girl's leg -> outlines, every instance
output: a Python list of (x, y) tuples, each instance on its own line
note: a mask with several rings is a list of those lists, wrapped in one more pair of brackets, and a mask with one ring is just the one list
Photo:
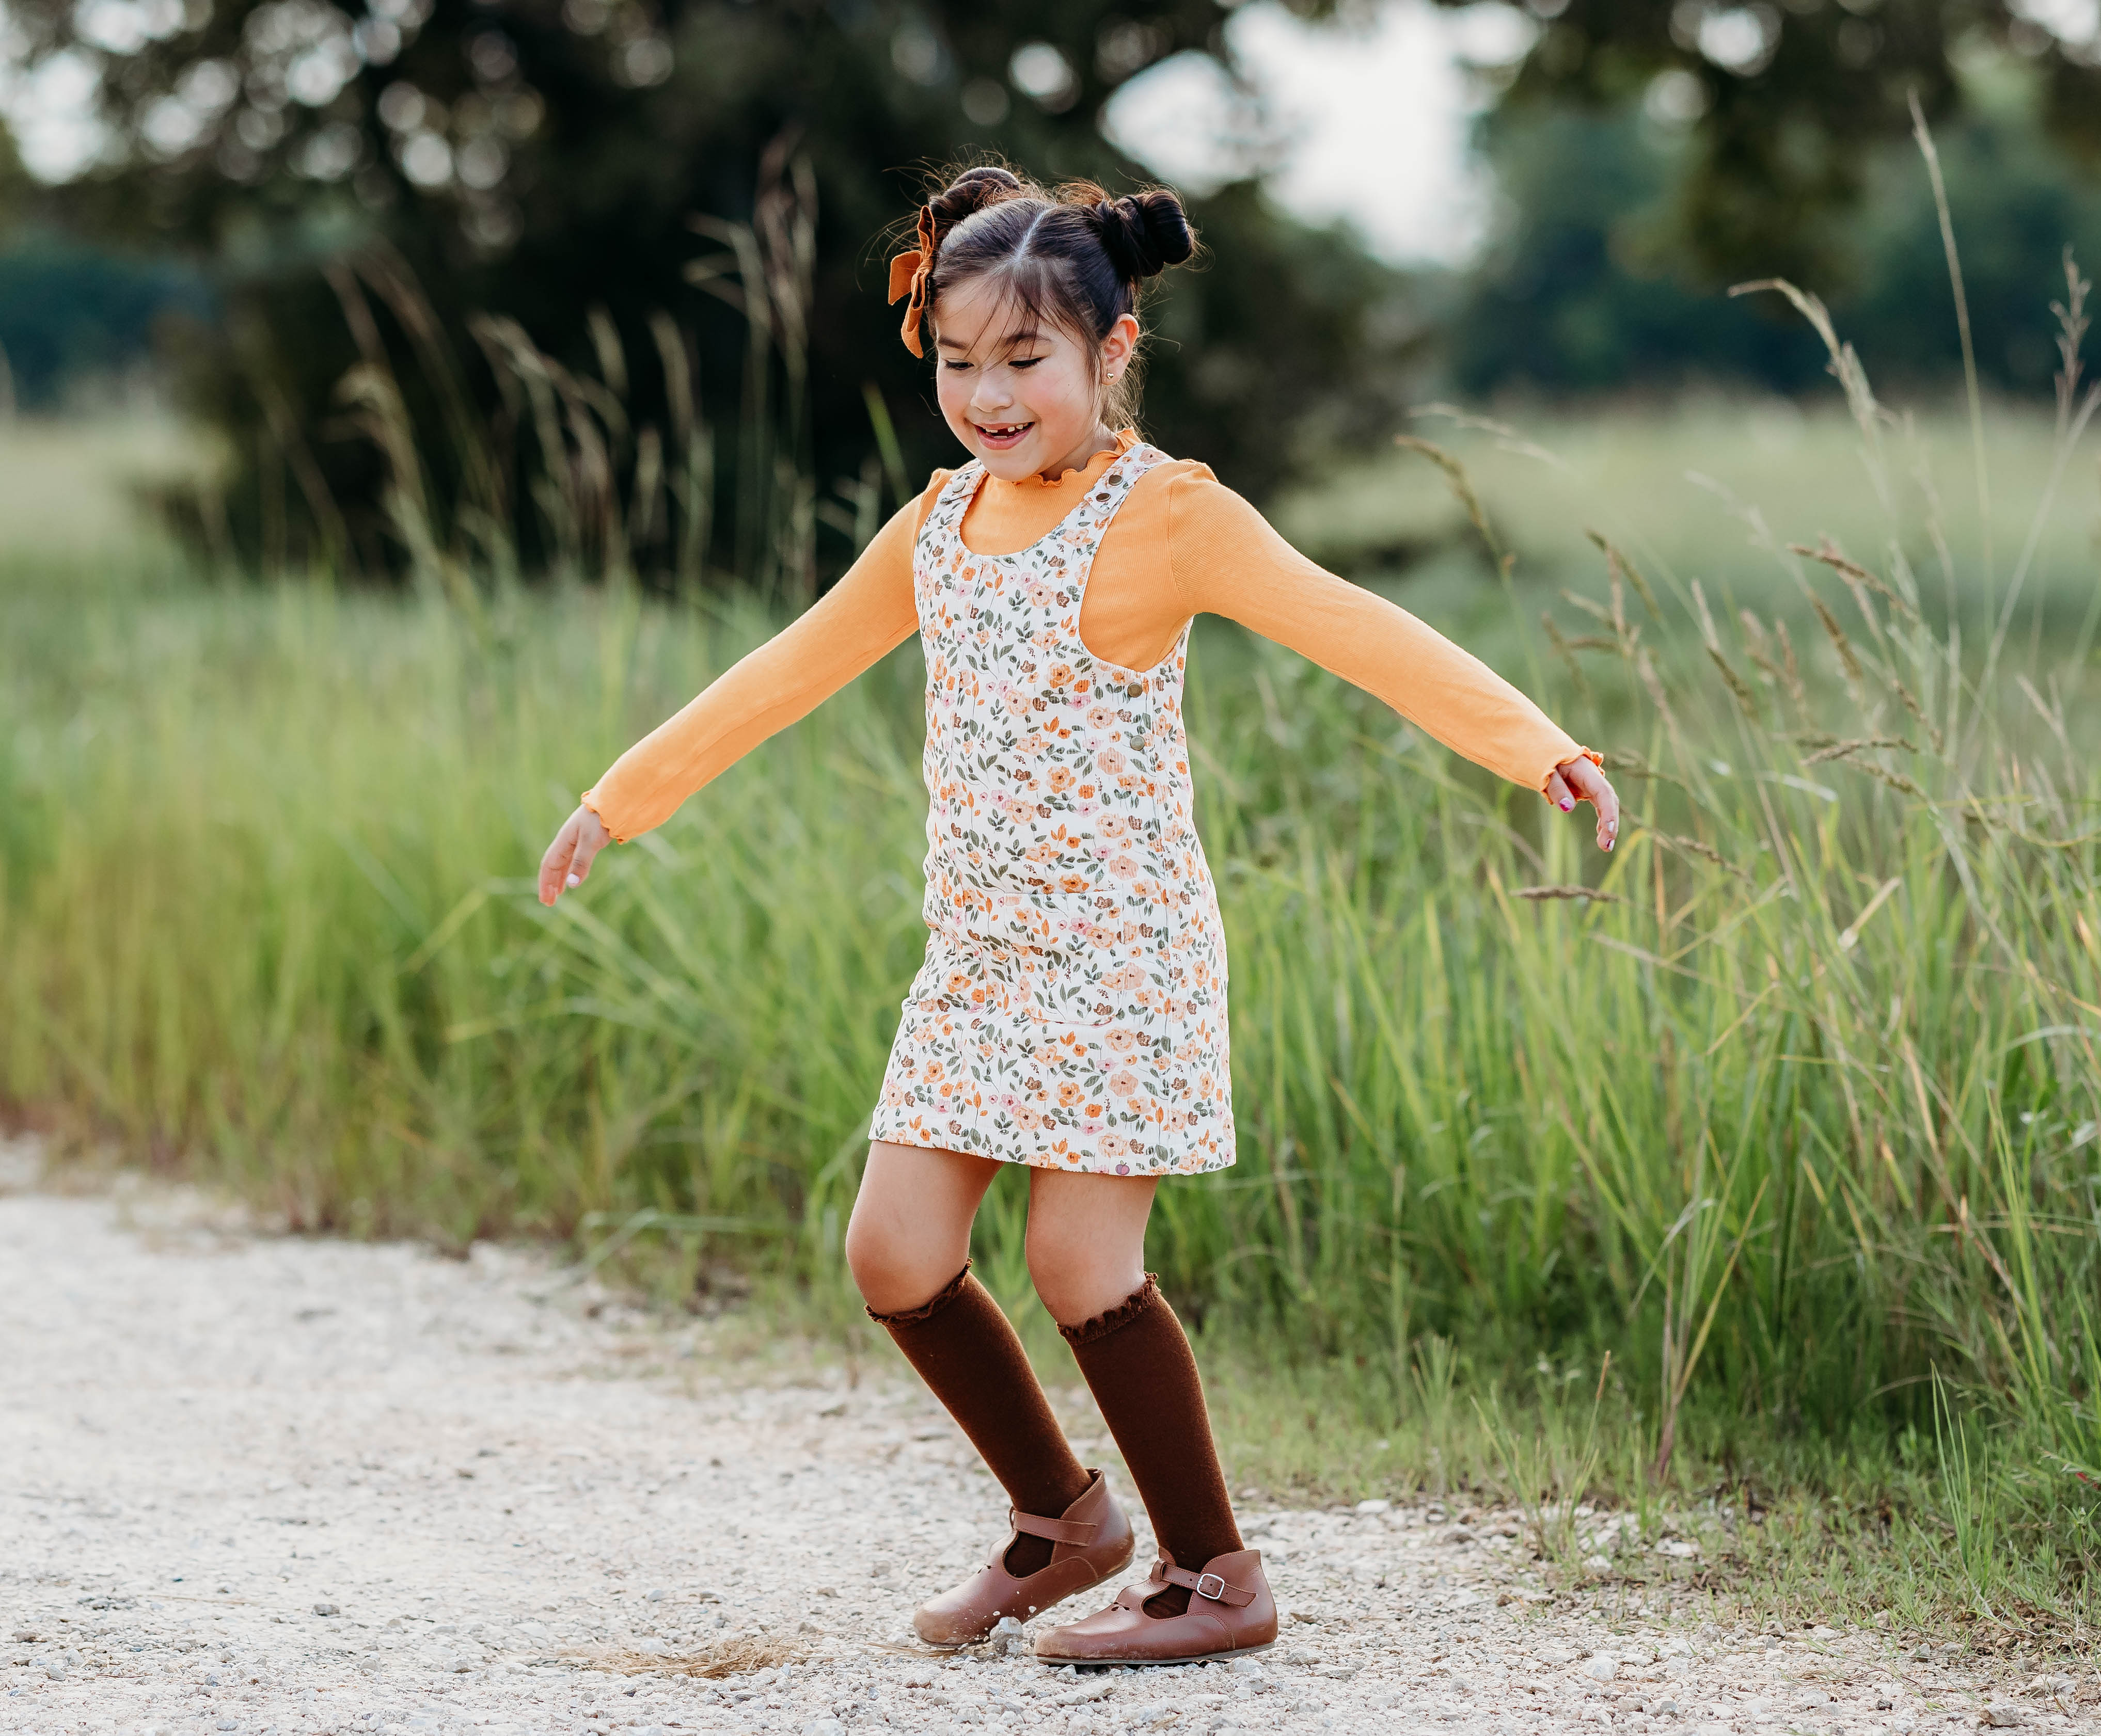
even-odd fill
[[(975, 1211), (1001, 1164), (965, 1154), (876, 1142), (872, 1146), (846, 1237), (846, 1257), (874, 1319), (882, 1324), (962, 1429), (1021, 1513), (1055, 1518), (1090, 1487), (1090, 1478), (1068, 1445), (1011, 1323), (993, 1297), (967, 1270), (969, 1235)], [(1053, 1545), (1042, 1537), (1024, 1534), (1006, 1551), (1005, 1566), (1017, 1579), (1037, 1572), (1051, 1562)]]
[(921, 1310), (960, 1273), (968, 1257), (970, 1232), (983, 1196), (1002, 1166), (997, 1162), (954, 1151), (901, 1146), (878, 1141), (871, 1145), (845, 1238), (845, 1256), (865, 1301), (877, 1318)]
[[(1060, 1326), (1152, 1517), (1157, 1541), (1179, 1566), (1196, 1570), (1219, 1557), (1243, 1550), (1212, 1436), (1196, 1363), (1179, 1323), (1143, 1266), (1143, 1237), (1155, 1184), (1151, 1178), (1108, 1176), (1033, 1170), (1027, 1249), (1039, 1296)], [(1179, 1615), (1188, 1608), (1189, 1592), (1176, 1586), (1147, 1601), (1148, 1615)]]

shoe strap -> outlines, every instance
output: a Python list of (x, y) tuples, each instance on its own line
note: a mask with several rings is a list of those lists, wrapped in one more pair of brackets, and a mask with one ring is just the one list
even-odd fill
[(1152, 1579), (1188, 1588), (1196, 1595), (1231, 1607), (1243, 1607), (1254, 1601), (1256, 1592), (1229, 1585), (1221, 1576), (1213, 1572), (1196, 1573), (1166, 1561), (1156, 1561), (1152, 1571)]
[(1078, 1522), (1026, 1514), (1011, 1508), (1008, 1520), (1015, 1532), (1037, 1536), (1057, 1543), (1083, 1548), (1094, 1543), (1101, 1526), (1095, 1522)]

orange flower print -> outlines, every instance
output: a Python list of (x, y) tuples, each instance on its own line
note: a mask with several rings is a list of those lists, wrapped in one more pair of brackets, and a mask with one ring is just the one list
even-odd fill
[(983, 472), (966, 465), (937, 492), (915, 548), (914, 588), (927, 671), (927, 959), (905, 1001), (871, 1128), (876, 1137), (1081, 1172), (1154, 1175), (1216, 1170), (1234, 1160), (1227, 1053), (1224, 954), (1216, 899), (1196, 835), (1182, 717), (1183, 645), (1143, 678), (1097, 664), (1078, 635), (1079, 600), (1104, 532), (1131, 488), (1163, 456), (1141, 444), (1108, 462), (1091, 489), (1050, 537), (1011, 556), (975, 557), (962, 548), (959, 528)]

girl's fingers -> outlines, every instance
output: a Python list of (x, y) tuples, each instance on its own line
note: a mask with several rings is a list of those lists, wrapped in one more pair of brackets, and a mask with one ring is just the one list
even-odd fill
[(1609, 851), (1615, 845), (1619, 817), (1619, 802), (1612, 786), (1595, 765), (1586, 758), (1573, 761), (1567, 769), (1568, 779), (1580, 799), (1592, 802), (1597, 815), (1596, 841), (1600, 848)]
[(565, 821), (542, 859), (539, 881), (539, 895), (544, 905), (553, 906), (563, 891), (579, 886), (587, 878), (595, 856), (613, 837), (597, 815), (587, 807), (581, 807)]
[(576, 850), (576, 828), (573, 820), (564, 824), (543, 857), (539, 876), (538, 894), (543, 905), (552, 907), (566, 886), (577, 883), (570, 878), (573, 859)]
[(1597, 813), (1596, 841), (1602, 850), (1611, 850), (1616, 843), (1619, 815), (1618, 799), (1611, 784), (1593, 762), (1581, 756), (1550, 772), (1543, 793), (1563, 812), (1572, 812), (1578, 800), (1593, 803)]

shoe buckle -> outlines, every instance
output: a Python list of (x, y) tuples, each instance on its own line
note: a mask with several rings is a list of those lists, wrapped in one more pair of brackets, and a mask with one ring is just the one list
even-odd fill
[(1199, 1575), (1194, 1590), (1196, 1595), (1214, 1601), (1220, 1601), (1227, 1588), (1222, 1576), (1215, 1573), (1207, 1571)]

